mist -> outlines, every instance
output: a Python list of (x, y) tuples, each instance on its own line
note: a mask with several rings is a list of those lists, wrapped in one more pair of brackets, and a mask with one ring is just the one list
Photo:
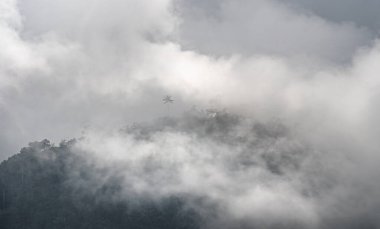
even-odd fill
[[(171, 196), (182, 196), (190, 206), (205, 215), (205, 228), (373, 228), (379, 227), (379, 153), (380, 121), (379, 116), (380, 56), (378, 2), (370, 1), (358, 3), (354, 1), (260, 0), (160, 0), (154, 1), (122, 0), (64, 0), (2, 0), (0, 7), (0, 161), (15, 154), (29, 142), (46, 138), (58, 143), (65, 139), (82, 138), (73, 149), (83, 160), (83, 166), (93, 172), (88, 181), (71, 176), (72, 185), (90, 190), (113, 177), (119, 177), (122, 189), (116, 198), (125, 199), (135, 196), (139, 198), (161, 199)], [(162, 97), (169, 95), (175, 100), (172, 104), (163, 104)]]

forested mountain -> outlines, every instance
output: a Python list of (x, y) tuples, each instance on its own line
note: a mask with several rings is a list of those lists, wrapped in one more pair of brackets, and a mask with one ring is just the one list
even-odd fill
[(206, 111), (192, 110), (180, 117), (167, 117), (147, 123), (135, 123), (109, 134), (100, 134), (91, 130), (81, 138), (62, 142), (57, 146), (46, 140), (31, 143), (20, 152), (0, 164), (0, 229), (119, 229), (123, 228), (142, 229), (255, 229), (259, 228), (282, 229), (330, 229), (334, 228), (357, 229), (378, 229), (377, 191), (370, 192), (367, 203), (362, 201), (364, 187), (373, 190), (372, 183), (364, 184), (354, 177), (347, 176), (351, 169), (341, 165), (356, 166), (344, 155), (313, 147), (298, 134), (293, 132), (279, 120), (271, 120), (264, 122), (254, 121), (222, 111)]
[[(241, 176), (251, 168), (264, 166), (273, 176), (278, 176), (297, 165), (298, 161), (292, 158), (298, 153), (285, 151), (280, 154), (271, 152), (260, 153), (264, 146), (287, 135), (285, 128), (275, 122), (263, 125), (258, 123), (245, 123), (243, 118), (232, 115), (223, 111), (211, 110), (202, 111), (194, 110), (179, 118), (163, 118), (150, 123), (135, 123), (120, 130), (119, 134), (133, 139), (134, 146), (125, 145), (129, 154), (122, 155), (122, 169), (118, 168), (120, 159), (110, 163), (94, 162), (96, 156), (82, 152), (76, 146), (84, 140), (63, 141), (57, 146), (46, 140), (31, 143), (20, 152), (0, 164), (0, 221), (1, 229), (59, 229), (63, 228), (82, 229), (111, 229), (128, 228), (183, 229), (204, 228), (206, 224), (215, 223), (212, 228), (226, 227), (231, 228), (236, 226), (220, 225), (219, 221), (223, 222), (224, 218), (218, 219), (216, 206), (207, 195), (208, 191), (200, 186), (194, 190), (187, 190), (179, 175), (187, 163), (195, 171), (202, 171), (209, 166), (197, 157), (222, 157), (210, 165), (224, 163), (229, 154), (236, 156), (233, 160), (229, 159), (233, 170), (241, 170)], [(136, 145), (140, 142), (144, 145), (155, 144), (163, 152), (157, 153), (155, 148), (150, 149), (149, 156), (128, 165), (130, 156), (141, 153)], [(138, 179), (147, 180), (143, 191), (154, 195), (134, 194), (128, 195), (127, 187), (132, 181), (125, 182), (130, 176), (138, 183)], [(193, 140), (171, 148), (170, 137), (184, 136)], [(173, 185), (170, 180), (171, 175), (178, 181), (174, 185), (178, 190), (165, 195), (157, 194), (165, 189), (165, 185)], [(239, 148), (242, 152), (219, 152), (219, 148), (213, 149), (213, 144), (227, 146)], [(172, 161), (171, 153), (182, 155), (185, 147), (187, 157)], [(287, 157), (286, 163), (281, 163), (277, 157)], [(239, 228), (251, 228), (250, 223), (240, 225)], [(248, 133), (239, 133), (245, 124)], [(105, 153), (100, 160), (112, 158)], [(137, 165), (143, 169), (128, 168)], [(202, 198), (210, 199), (203, 203)], [(95, 143), (99, 147), (104, 143)], [(158, 135), (166, 137), (157, 139)], [(209, 179), (212, 183), (213, 178), (203, 177)], [(122, 141), (132, 141), (127, 138)], [(204, 153), (202, 147), (207, 147)], [(189, 175), (194, 172), (188, 170)], [(162, 178), (159, 174), (166, 174)], [(212, 187), (209, 192), (214, 192)]]
[[(83, 192), (74, 188), (68, 184), (68, 171), (78, 158), (71, 152), (70, 147), (76, 141), (63, 142), (58, 146), (51, 145), (47, 139), (42, 141), (31, 143), (18, 154), (1, 163), (0, 168), (0, 191), (1, 195), (0, 206), (0, 221), (1, 229), (59, 229), (63, 228), (88, 229), (98, 229), (139, 228), (143, 229), (154, 228), (181, 228), (185, 229), (198, 228), (198, 221), (197, 216), (193, 211), (184, 208), (182, 201), (178, 198), (173, 197), (158, 201), (141, 200), (135, 201), (119, 200), (109, 201), (102, 198), (105, 194), (110, 195), (118, 188), (116, 183), (106, 185), (95, 193)], [(83, 172), (82, 176), (87, 176)]]

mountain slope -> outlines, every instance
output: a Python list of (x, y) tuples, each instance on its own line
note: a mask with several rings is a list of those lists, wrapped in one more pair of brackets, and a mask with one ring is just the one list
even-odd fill
[(17, 229), (21, 228), (38, 229), (58, 229), (62, 228), (91, 229), (105, 228), (109, 229), (128, 228), (139, 228), (143, 229), (154, 228), (181, 228), (185, 229), (198, 228), (196, 215), (191, 210), (186, 210), (180, 199), (174, 197), (159, 201), (139, 200), (137, 204), (121, 200), (109, 201), (102, 200), (102, 195), (111, 193), (117, 189), (117, 185), (110, 185), (101, 188), (105, 192), (87, 193), (77, 190), (68, 184), (68, 170), (77, 158), (70, 150), (70, 146), (76, 141), (63, 142), (57, 147), (51, 145), (47, 139), (42, 141), (31, 143), (18, 154), (1, 163), (0, 168), (0, 224), (2, 229)]

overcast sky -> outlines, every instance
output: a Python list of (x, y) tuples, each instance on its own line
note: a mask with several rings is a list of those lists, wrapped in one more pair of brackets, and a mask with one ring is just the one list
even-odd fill
[(263, 116), (271, 116), (280, 111), (293, 119), (301, 113), (318, 111), (324, 114), (331, 112), (346, 119), (365, 121), (361, 115), (376, 104), (376, 82), (377, 38), (380, 27), (378, 14), (379, 2), (374, 0), (360, 1), (262, 0), (164, 0), (152, 1), (130, 0), (126, 1), (60, 0), (5, 0), (0, 3), (0, 115), (1, 122), (0, 149), (2, 159), (15, 153), (29, 141), (47, 138), (57, 141), (65, 138), (78, 137), (85, 127), (113, 128), (136, 121), (146, 120), (165, 114), (166, 109), (161, 103), (161, 97), (169, 93), (177, 100), (170, 113), (177, 113), (194, 105), (207, 106), (217, 105)]

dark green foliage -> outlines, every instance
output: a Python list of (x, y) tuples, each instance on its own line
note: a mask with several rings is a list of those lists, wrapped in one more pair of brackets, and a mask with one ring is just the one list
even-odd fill
[[(183, 229), (198, 228), (198, 218), (194, 212), (184, 208), (184, 202), (174, 197), (158, 201), (140, 200), (138, 205), (134, 199), (132, 204), (127, 200), (115, 200), (105, 197), (117, 191), (118, 187), (113, 183), (106, 185), (96, 192), (89, 192), (79, 191), (68, 184), (69, 171), (80, 166), (73, 166), (73, 163), (79, 163), (79, 158), (71, 151), (71, 147), (76, 141), (62, 142), (59, 147), (51, 146), (48, 140), (31, 143), (28, 148), (23, 148), (20, 153), (1, 163), (0, 168), (0, 229), (9, 229), (99, 229), (140, 228), (138, 229), (159, 228), (168, 229), (172, 228)], [(85, 173), (81, 179), (85, 179)]]

